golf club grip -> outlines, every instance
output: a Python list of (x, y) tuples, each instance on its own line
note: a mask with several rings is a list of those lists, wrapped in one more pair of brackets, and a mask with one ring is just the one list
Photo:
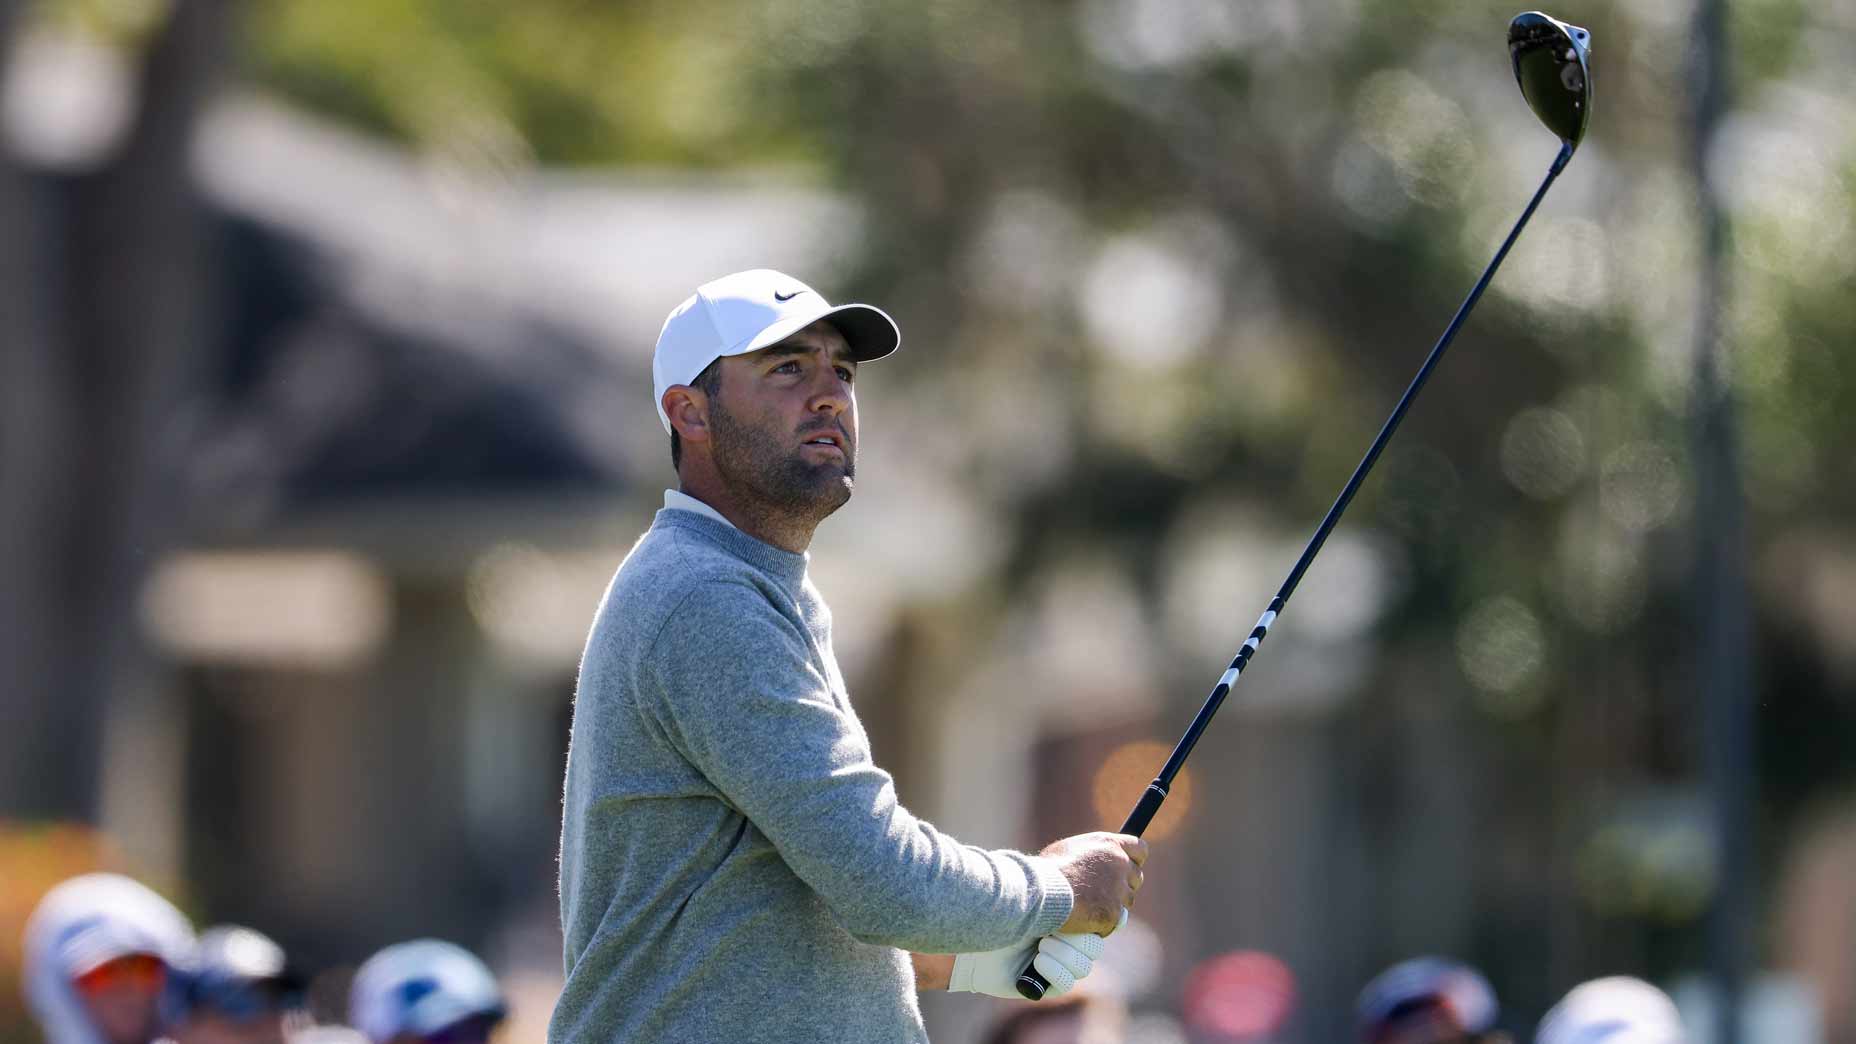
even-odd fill
[(1028, 963), (1015, 982), (1015, 987), (1020, 996), (1028, 1000), (1037, 1001), (1042, 999), (1050, 984), (1035, 968), (1032, 964)]
[(1167, 791), (1157, 779), (1148, 785), (1142, 796), (1122, 826), (1120, 833), (1138, 837), (1142, 835), (1166, 798)]
[[(1122, 826), (1121, 833), (1140, 837), (1165, 800), (1168, 792), (1156, 781), (1149, 784), (1136, 806)], [(1033, 961), (1029, 961), (1015, 981), (1015, 987), (1021, 996), (1029, 1000), (1040, 1000), (1049, 987), (1049, 982), (1034, 968), (1035, 952)]]

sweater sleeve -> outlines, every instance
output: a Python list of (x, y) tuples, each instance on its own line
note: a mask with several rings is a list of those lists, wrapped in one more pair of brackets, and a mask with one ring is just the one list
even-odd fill
[(873, 763), (861, 726), (834, 698), (797, 624), (775, 610), (760, 592), (745, 584), (710, 580), (694, 590), (668, 618), (644, 661), (642, 693), (650, 712), (685, 757), (773, 844), (792, 871), (821, 897), (837, 922), (860, 941), (924, 952), (950, 953), (1008, 947), (1055, 931), (1070, 915), (1073, 899), (1068, 883), (1051, 859), (963, 844), (899, 805), (891, 777)]

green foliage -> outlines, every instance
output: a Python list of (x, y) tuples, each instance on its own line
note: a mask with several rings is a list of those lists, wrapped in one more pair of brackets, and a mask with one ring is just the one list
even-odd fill
[(616, 163), (716, 166), (805, 155), (805, 144), (786, 133), (790, 127), (755, 112), (747, 77), (756, 59), (753, 37), (743, 31), (732, 5), (719, 2), (612, 4), (557, 0), (509, 4), (452, 0), (381, 0), (364, 4), (334, 4), (308, 0), (260, 0), (248, 10), (250, 76), (290, 97), (374, 131), (432, 149), (476, 148), (486, 140), (511, 142), (539, 163), (576, 165)]
[(1794, 67), (1798, 49), (1807, 42), (1807, 36), (1817, 31), (1808, 17), (1808, 5), (1794, 0), (1737, 0), (1729, 6), (1729, 35), (1734, 44), (1738, 78), (1749, 86), (1763, 80), (1785, 77)]

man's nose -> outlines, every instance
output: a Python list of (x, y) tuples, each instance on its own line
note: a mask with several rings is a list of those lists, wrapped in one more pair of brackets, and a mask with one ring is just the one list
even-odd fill
[(822, 369), (810, 403), (811, 409), (815, 412), (841, 414), (848, 409), (850, 398), (850, 385), (837, 375), (835, 366), (827, 366)]

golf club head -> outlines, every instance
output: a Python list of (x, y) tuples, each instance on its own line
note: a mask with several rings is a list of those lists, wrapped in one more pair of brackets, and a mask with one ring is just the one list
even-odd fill
[(1590, 34), (1585, 30), (1536, 11), (1517, 15), (1511, 22), (1508, 34), (1509, 47), (1517, 81), (1528, 105), (1545, 126), (1562, 139), (1570, 149), (1576, 149), (1585, 134), (1590, 116), (1591, 86), (1588, 64)]

